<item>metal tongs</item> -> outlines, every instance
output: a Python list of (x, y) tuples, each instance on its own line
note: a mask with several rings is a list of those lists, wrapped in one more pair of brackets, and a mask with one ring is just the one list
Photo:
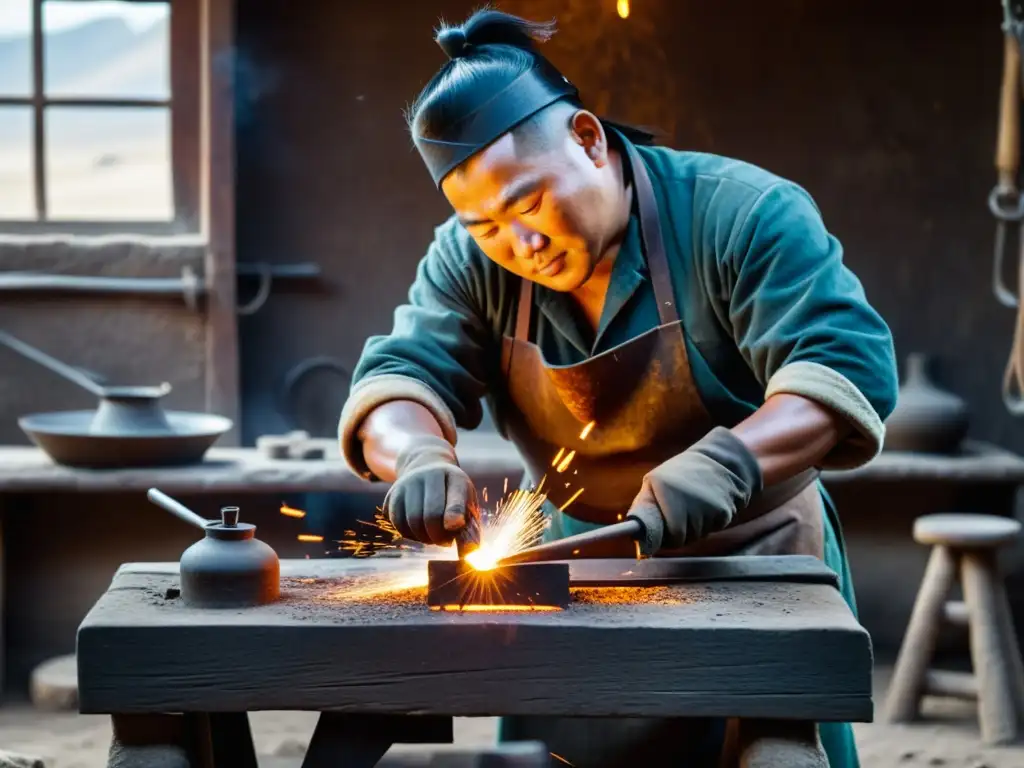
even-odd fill
[[(1021, 224), (1024, 219), (1024, 198), (1018, 186), (1020, 159), (1020, 116), (1022, 89), (1022, 49), (1024, 41), (1024, 2), (1020, 0), (1003, 0), (1004, 66), (1000, 100), (999, 125), (995, 163), (998, 181), (988, 197), (989, 210), (997, 220), (993, 264), (993, 293), (1002, 305), (1018, 309), (1010, 355), (1003, 374), (1002, 397), (1005, 406), (1012, 415), (1024, 415), (1024, 302), (1020, 298), (1024, 293), (1024, 241), (1021, 237)], [(1018, 289), (1015, 293), (1007, 287), (1004, 281), (1007, 234), (1010, 227), (1016, 228), (1018, 239)]]
[(1018, 178), (1020, 159), (1020, 114), (1022, 67), (1021, 49), (1024, 38), (1024, 3), (1003, 0), (1004, 64), (1000, 101), (998, 137), (995, 161), (997, 181), (988, 198), (989, 210), (997, 220), (994, 256), (993, 289), (997, 298), (1003, 306), (1018, 307), (1018, 295), (1007, 287), (1004, 281), (1004, 266), (1007, 241), (1007, 230), (1012, 226), (1019, 226), (1024, 217), (1024, 198), (1019, 191)]

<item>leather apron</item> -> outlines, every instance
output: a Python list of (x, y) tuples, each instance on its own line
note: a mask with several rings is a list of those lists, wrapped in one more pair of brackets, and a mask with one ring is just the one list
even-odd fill
[[(660, 326), (575, 365), (548, 366), (540, 349), (530, 341), (533, 282), (522, 280), (514, 338), (503, 338), (502, 359), (507, 383), (501, 430), (516, 446), (527, 469), (526, 481), (541, 482), (548, 498), (545, 509), (556, 524), (562, 514), (578, 524), (605, 525), (624, 518), (648, 471), (689, 447), (715, 426), (698, 393), (690, 367), (682, 322), (674, 297), (654, 191), (645, 164), (629, 140), (622, 139), (633, 180), (642, 244), (659, 312)], [(579, 768), (643, 765), (650, 768), (660, 765), (680, 766), (708, 728), (708, 720), (605, 720), (517, 717), (504, 720), (502, 739), (537, 739), (546, 742), (550, 750)], [(760, 492), (729, 527), (663, 556), (701, 556), (803, 554), (824, 558), (824, 510), (814, 471), (809, 471)], [(634, 545), (580, 553), (590, 557), (636, 556)], [(553, 462), (560, 451), (562, 460), (575, 450), (572, 460), (561, 473)], [(581, 487), (582, 491), (563, 513), (559, 511)], [(589, 422), (596, 422), (584, 439), (580, 434)]]

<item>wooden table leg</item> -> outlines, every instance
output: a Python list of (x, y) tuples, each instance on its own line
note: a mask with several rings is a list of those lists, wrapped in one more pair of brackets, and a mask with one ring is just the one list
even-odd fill
[(186, 717), (193, 740), (193, 746), (199, 765), (195, 768), (257, 768), (257, 760), (247, 713), (243, 712), (231, 712), (229, 713), (189, 713)]
[(392, 745), (397, 743), (430, 744), (452, 743), (453, 739), (453, 722), (451, 717), (423, 716), (357, 715), (333, 712), (322, 712), (319, 719), (301, 768), (374, 768)]
[(112, 715), (113, 736), (108, 756), (108, 768), (198, 768), (190, 758), (189, 741), (185, 719), (178, 715)]
[(788, 720), (749, 719), (737, 721), (737, 740), (739, 768), (828, 768), (829, 763), (820, 740), (816, 723), (806, 721)]

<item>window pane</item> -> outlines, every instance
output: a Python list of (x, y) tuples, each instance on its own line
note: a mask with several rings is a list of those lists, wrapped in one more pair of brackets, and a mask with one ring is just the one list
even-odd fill
[(46, 94), (53, 97), (134, 98), (168, 98), (170, 93), (169, 64), (169, 6), (165, 3), (62, 0), (46, 0), (43, 7), (44, 51), (44, 77)]
[(46, 167), (48, 216), (52, 219), (141, 221), (166, 221), (174, 218), (171, 172), (170, 134), (170, 112), (167, 108), (55, 107), (46, 109)]
[(31, 96), (32, 87), (31, 24), (31, 0), (0, 0), (0, 96)]
[(33, 120), (31, 107), (6, 106), (0, 108), (0, 219), (32, 220), (36, 218), (33, 175)]

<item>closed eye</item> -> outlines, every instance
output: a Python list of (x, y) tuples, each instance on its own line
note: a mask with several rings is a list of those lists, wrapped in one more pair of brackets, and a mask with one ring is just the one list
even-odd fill
[(530, 215), (536, 213), (540, 208), (543, 200), (543, 196), (539, 196), (533, 204), (528, 209), (521, 212), (521, 215)]

